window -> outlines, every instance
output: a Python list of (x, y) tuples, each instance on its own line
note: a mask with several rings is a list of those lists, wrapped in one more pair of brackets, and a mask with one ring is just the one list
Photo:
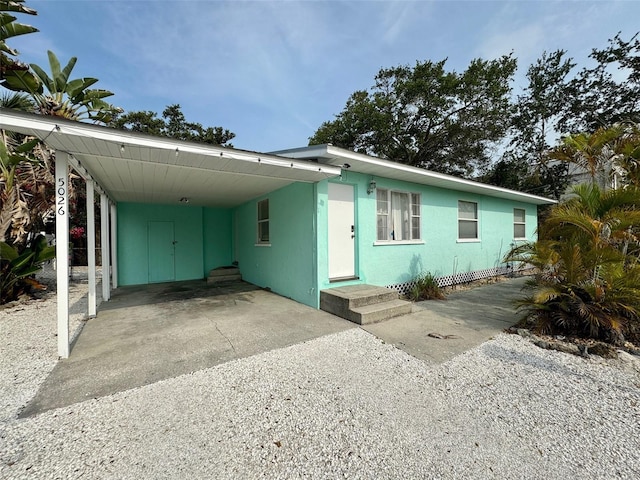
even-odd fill
[(257, 203), (258, 215), (258, 237), (257, 242), (261, 244), (268, 244), (270, 240), (269, 231), (269, 200), (265, 199)]
[(420, 221), (421, 209), (420, 195), (413, 193), (393, 191), (378, 188), (376, 191), (377, 205), (377, 241), (402, 241), (419, 240), (421, 235)]
[(526, 212), (524, 209), (514, 208), (513, 213), (514, 211), (514, 239), (521, 239), (526, 238)]
[(458, 201), (458, 228), (459, 226), (458, 238), (462, 240), (478, 239), (478, 218), (477, 203), (465, 201)]

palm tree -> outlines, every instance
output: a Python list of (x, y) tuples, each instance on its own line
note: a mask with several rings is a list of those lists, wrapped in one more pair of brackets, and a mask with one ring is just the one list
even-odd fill
[(535, 328), (544, 333), (559, 333), (594, 337), (621, 344), (625, 334), (636, 330), (640, 321), (640, 190), (634, 187), (604, 191), (594, 183), (575, 186), (568, 201), (553, 208), (540, 228), (538, 241), (515, 247), (507, 256), (507, 260), (534, 265), (538, 273), (524, 286), (528, 294), (519, 304), (527, 319), (534, 323)]
[(621, 181), (623, 185), (632, 185), (640, 189), (640, 125), (636, 123), (630, 123), (625, 125), (624, 131), (616, 140), (614, 144), (614, 150), (616, 154), (613, 163), (613, 172)]
[[(5, 241), (8, 237), (13, 238), (15, 242), (20, 243), (24, 240), (27, 234), (27, 229), (31, 222), (30, 210), (28, 206), (28, 194), (23, 187), (22, 174), (26, 166), (32, 164), (34, 158), (28, 154), (34, 147), (37, 142), (11, 132), (0, 130), (1, 141), (0, 146), (0, 241)], [(35, 105), (31, 98), (25, 94), (19, 93), (5, 94), (0, 98), (0, 107), (18, 109), (24, 111), (34, 111)]]
[(29, 66), (11, 57), (17, 57), (18, 51), (8, 46), (5, 40), (17, 36), (36, 32), (39, 30), (32, 26), (19, 23), (13, 13), (19, 13), (31, 15), (37, 15), (36, 11), (23, 5), (24, 0), (4, 0), (0, 2), (0, 80), (0, 85), (12, 90), (23, 90), (28, 86), (35, 87), (37, 84), (37, 80), (33, 74), (29, 71)]
[(34, 100), (40, 113), (44, 115), (57, 116), (77, 121), (90, 120), (99, 123), (108, 123), (116, 113), (120, 113), (123, 110), (108, 103), (102, 99), (114, 95), (110, 91), (99, 89), (88, 89), (99, 80), (95, 78), (81, 78), (69, 80), (70, 75), (77, 61), (77, 57), (72, 57), (63, 69), (58, 59), (52, 51), (48, 51), (49, 64), (51, 72), (51, 78), (40, 66), (31, 63), (31, 68), (39, 80), (38, 87), (28, 89)]
[(622, 134), (623, 130), (620, 125), (600, 128), (593, 133), (580, 133), (564, 137), (561, 144), (550, 151), (549, 158), (575, 165), (589, 174), (592, 182), (596, 182), (604, 188), (606, 188), (609, 178), (611, 162), (614, 155), (613, 146), (614, 141)]
[(640, 127), (633, 123), (619, 123), (608, 127), (602, 127), (591, 133), (581, 133), (564, 137), (561, 144), (550, 151), (549, 156), (552, 159), (575, 165), (589, 175), (592, 182), (597, 182), (604, 190), (610, 186), (614, 188), (619, 188), (618, 179), (622, 180), (622, 184), (632, 184), (640, 187)]

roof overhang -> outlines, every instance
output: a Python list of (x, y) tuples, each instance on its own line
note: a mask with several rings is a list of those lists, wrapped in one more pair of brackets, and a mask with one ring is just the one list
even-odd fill
[(342, 169), (329, 164), (321, 164), (302, 159), (286, 159), (281, 156), (176, 140), (71, 121), (60, 118), (31, 114), (9, 109), (0, 109), (0, 128), (39, 138), (58, 155), (67, 154), (80, 174), (95, 181), (113, 201), (177, 205), (183, 197), (192, 205), (218, 207), (233, 207), (295, 182), (311, 183), (340, 175)]
[(325, 144), (274, 152), (270, 152), (284, 157), (311, 160), (317, 160), (320, 164), (346, 168), (345, 164), (349, 165), (348, 169), (357, 172), (370, 175), (374, 177), (384, 177), (419, 184), (454, 190), (539, 205), (546, 205), (558, 203), (554, 200), (543, 197), (477, 182), (381, 159), (343, 149), (329, 144)]

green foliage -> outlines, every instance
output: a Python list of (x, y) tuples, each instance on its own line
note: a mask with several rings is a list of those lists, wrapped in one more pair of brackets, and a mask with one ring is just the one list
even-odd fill
[(550, 198), (558, 199), (564, 194), (569, 183), (568, 164), (560, 162), (544, 162), (531, 166), (525, 157), (505, 156), (477, 178), (481, 182), (502, 187)]
[(37, 32), (39, 30), (29, 25), (19, 23), (13, 13), (18, 13), (32, 15), (37, 15), (36, 11), (23, 5), (25, 0), (4, 0), (0, 2), (0, 85), (6, 88), (14, 90), (23, 90), (37, 85), (37, 80), (27, 65), (17, 60), (18, 51), (8, 46), (7, 40), (16, 36)]
[(108, 125), (114, 128), (189, 141), (232, 147), (231, 141), (236, 135), (223, 127), (204, 127), (199, 123), (187, 122), (179, 104), (174, 104), (166, 107), (162, 114), (162, 119), (158, 118), (155, 112), (145, 111), (129, 112), (115, 117)]
[(569, 73), (575, 65), (571, 59), (567, 59), (565, 50), (558, 50), (551, 53), (544, 52), (540, 58), (528, 68), (526, 75), (528, 82), (522, 93), (517, 96), (514, 107), (514, 114), (510, 131), (510, 143), (501, 160), (492, 166), (480, 179), (488, 183), (503, 187), (558, 199), (564, 192), (569, 182), (567, 165), (549, 161), (548, 155), (550, 135), (557, 130), (557, 124), (566, 107), (566, 98), (570, 91)]
[(43, 263), (55, 258), (55, 247), (48, 246), (44, 236), (38, 235), (31, 242), (28, 248), (21, 252), (12, 246), (4, 242), (0, 242), (0, 303), (6, 303), (14, 300), (24, 293), (28, 293), (33, 289), (42, 289), (46, 288), (35, 279), (35, 275), (42, 267)]
[(569, 200), (554, 207), (540, 229), (538, 242), (516, 246), (507, 256), (506, 261), (524, 263), (536, 267), (538, 273), (525, 286), (526, 296), (519, 304), (527, 319), (534, 322), (538, 330), (544, 333), (559, 333), (592, 337), (620, 344), (627, 332), (635, 330), (640, 320), (640, 190), (633, 188), (603, 191), (594, 183), (576, 186)]
[(415, 283), (407, 296), (412, 301), (417, 301), (435, 299), (444, 299), (445, 296), (436, 279), (430, 272), (419, 275), (414, 281)]
[(461, 176), (468, 176), (486, 167), (490, 161), (490, 146), (502, 139), (510, 123), (511, 112), (510, 95), (510, 82), (516, 68), (516, 60), (510, 56), (504, 56), (499, 59), (490, 61), (475, 58), (463, 73), (445, 70), (446, 60), (418, 62), (414, 67), (402, 66), (380, 70), (375, 79), (375, 84), (371, 92), (357, 91), (349, 98), (344, 109), (333, 121), (323, 123), (310, 140), (310, 145), (327, 143), (410, 165)]
[(88, 88), (99, 81), (95, 78), (81, 78), (69, 80), (71, 73), (77, 61), (77, 57), (72, 57), (63, 69), (58, 59), (52, 51), (48, 51), (49, 65), (51, 76), (46, 73), (43, 68), (35, 64), (30, 65), (38, 80), (37, 86), (27, 85), (16, 89), (27, 91), (32, 96), (40, 113), (44, 115), (56, 116), (78, 121), (89, 120), (99, 123), (107, 123), (122, 110), (102, 100), (114, 94), (106, 90)]
[[(619, 32), (614, 38), (609, 40), (609, 45), (602, 49), (594, 48), (589, 56), (596, 62), (592, 68), (585, 67), (571, 80), (569, 93), (565, 99), (566, 107), (558, 124), (558, 131), (565, 132), (587, 131), (592, 132), (602, 126), (629, 121), (640, 123), (640, 40), (638, 32), (627, 41), (623, 40)], [(627, 73), (623, 79), (611, 72)]]
[(31, 213), (27, 204), (39, 195), (35, 193), (38, 175), (29, 175), (37, 167), (38, 161), (34, 158), (33, 151), (39, 145), (39, 140), (21, 136), (12, 137), (0, 131), (2, 138), (0, 142), (0, 241), (12, 239), (12, 243), (19, 243), (27, 236), (27, 228), (31, 222)]
[(596, 129), (593, 133), (580, 133), (564, 137), (561, 143), (549, 152), (549, 157), (564, 164), (576, 166), (590, 176), (592, 182), (595, 182), (603, 188), (607, 188), (612, 185), (617, 186), (618, 180), (624, 185), (631, 185), (640, 186), (640, 127), (633, 123), (622, 123)]

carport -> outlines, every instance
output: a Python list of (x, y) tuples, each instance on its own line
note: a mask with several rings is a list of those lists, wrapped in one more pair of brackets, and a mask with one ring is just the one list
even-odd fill
[(118, 287), (117, 203), (122, 202), (162, 205), (177, 205), (181, 202), (204, 207), (234, 207), (259, 196), (297, 182), (312, 183), (340, 175), (340, 168), (308, 161), (289, 159), (278, 156), (157, 137), (6, 109), (0, 109), (0, 128), (39, 138), (42, 142), (55, 151), (56, 219), (57, 293), (58, 354), (65, 359), (70, 353), (68, 282), (67, 268), (62, 268), (61, 259), (69, 259), (69, 231), (68, 188), (70, 167), (85, 180), (87, 191), (87, 239), (89, 282), (88, 317), (96, 316), (95, 219), (94, 191), (100, 195), (101, 227), (101, 242), (103, 254), (102, 265), (102, 298), (107, 301), (111, 298), (111, 290)]
[(212, 367), (227, 362), (300, 343), (330, 334), (356, 328), (355, 324), (330, 314), (282, 297), (244, 282), (235, 282), (217, 285), (196, 281), (119, 287), (108, 302), (101, 305), (98, 317), (86, 323), (81, 334), (76, 338), (71, 357), (59, 362), (20, 416), (26, 417), (48, 410), (123, 391)]

